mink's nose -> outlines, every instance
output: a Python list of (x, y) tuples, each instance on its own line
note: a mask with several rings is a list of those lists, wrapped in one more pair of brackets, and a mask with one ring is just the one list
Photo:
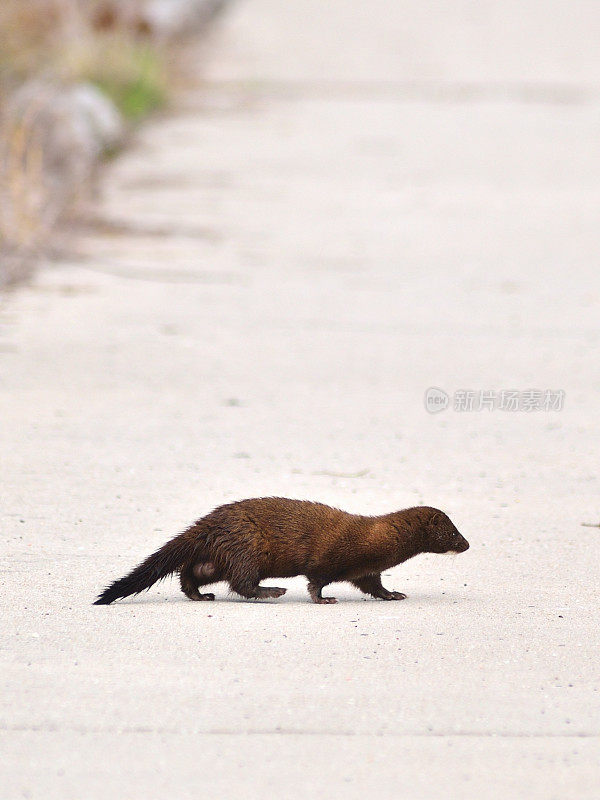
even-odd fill
[(469, 549), (470, 546), (468, 542), (465, 538), (461, 536), (460, 539), (459, 546), (457, 547), (457, 551), (460, 552), (464, 552)]

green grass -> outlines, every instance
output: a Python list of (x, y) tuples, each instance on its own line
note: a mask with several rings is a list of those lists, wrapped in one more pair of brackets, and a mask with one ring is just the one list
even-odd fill
[(81, 70), (81, 76), (95, 85), (113, 101), (125, 118), (133, 122), (138, 121), (165, 104), (167, 96), (165, 81), (165, 69), (160, 56), (155, 50), (146, 46), (121, 41), (106, 45), (99, 54), (98, 58), (91, 61), (87, 68)]

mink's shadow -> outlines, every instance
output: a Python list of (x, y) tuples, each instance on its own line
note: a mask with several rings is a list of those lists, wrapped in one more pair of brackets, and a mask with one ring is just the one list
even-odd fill
[[(456, 605), (473, 602), (473, 598), (450, 594), (443, 595), (429, 594), (412, 594), (403, 600), (387, 601), (369, 597), (349, 597), (331, 592), (338, 602), (333, 606), (352, 606), (375, 605), (389, 609), (420, 605)], [(229, 595), (220, 596), (216, 595), (215, 602), (242, 603), (251, 603), (255, 605), (315, 605), (309, 597), (304, 598), (300, 593), (296, 594), (287, 594), (281, 598), (260, 600), (243, 598)]]
[[(272, 606), (307, 605), (314, 605), (308, 594), (304, 595), (300, 592), (294, 590), (279, 598), (259, 599), (247, 599), (231, 593), (224, 589), (219, 593), (217, 584), (207, 588), (215, 594), (215, 601), (192, 601), (181, 594), (169, 596), (143, 595), (135, 597), (126, 598), (117, 605), (141, 605), (165, 603), (172, 604), (178, 604), (182, 603), (209, 608), (215, 604), (227, 603)], [(364, 596), (350, 596), (332, 591), (330, 593), (338, 599), (337, 606), (361, 606), (366, 604), (383, 607), (390, 609), (397, 607), (411, 607), (417, 605), (456, 605), (474, 602), (474, 598), (448, 593), (421, 593), (409, 594), (406, 599), (397, 601), (386, 601)]]

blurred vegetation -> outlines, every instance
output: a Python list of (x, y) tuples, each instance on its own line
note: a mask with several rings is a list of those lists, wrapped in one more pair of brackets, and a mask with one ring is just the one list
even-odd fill
[[(47, 241), (48, 234), (64, 214), (76, 193), (72, 187), (59, 187), (50, 183), (44, 173), (47, 160), (53, 159), (56, 174), (56, 156), (49, 151), (57, 146), (50, 132), (46, 135), (36, 102), (31, 110), (21, 108), (15, 117), (13, 99), (22, 87), (35, 80), (55, 88), (87, 84), (95, 86), (113, 102), (125, 120), (135, 123), (165, 103), (169, 78), (165, 48), (144, 25), (138, 0), (0, 0), (0, 285), (12, 280), (10, 261), (22, 261)], [(61, 172), (73, 183), (74, 172), (68, 166)]]
[(0, 81), (4, 89), (30, 77), (42, 74), (64, 82), (90, 81), (107, 93), (127, 119), (138, 119), (164, 103), (166, 91), (166, 57), (135, 14), (136, 0), (109, 3), (104, 0), (0, 0)]
[(165, 69), (162, 59), (155, 49), (146, 44), (129, 43), (129, 47), (123, 48), (120, 38), (102, 42), (101, 58), (91, 58), (86, 65), (82, 65), (81, 70), (82, 77), (95, 85), (111, 99), (126, 119), (137, 121), (164, 104), (166, 98)]

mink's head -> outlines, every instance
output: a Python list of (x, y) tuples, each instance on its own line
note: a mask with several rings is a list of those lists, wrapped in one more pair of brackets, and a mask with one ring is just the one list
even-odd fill
[(469, 543), (460, 533), (445, 513), (437, 509), (431, 508), (429, 517), (425, 524), (425, 548), (427, 552), (438, 553), (460, 553), (469, 549)]

